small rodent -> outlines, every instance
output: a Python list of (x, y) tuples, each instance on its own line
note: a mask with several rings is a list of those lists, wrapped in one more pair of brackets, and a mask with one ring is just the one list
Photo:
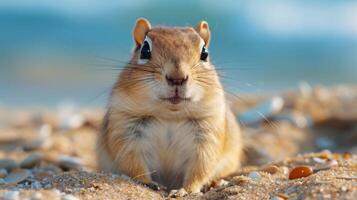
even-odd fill
[(211, 180), (229, 175), (237, 170), (240, 165), (242, 146), (242, 140), (240, 130), (235, 117), (227, 104), (223, 89), (215, 68), (210, 62), (207, 49), (210, 41), (210, 30), (207, 22), (203, 21), (198, 24), (197, 28), (187, 27), (152, 27), (147, 19), (139, 18), (133, 30), (133, 35), (136, 45), (130, 62), (125, 66), (113, 88), (104, 120), (102, 130), (98, 137), (97, 152), (99, 169), (109, 172), (125, 174), (145, 183), (157, 182), (171, 189), (184, 188), (189, 192), (199, 192), (203, 185), (208, 184)]

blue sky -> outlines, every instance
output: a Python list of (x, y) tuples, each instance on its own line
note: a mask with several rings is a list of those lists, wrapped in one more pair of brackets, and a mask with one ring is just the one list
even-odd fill
[[(263, 29), (268, 33), (275, 34), (279, 36), (329, 35), (333, 35), (351, 37), (357, 37), (357, 1), (315, 1), (293, 0), (273, 0), (269, 1), (255, 0), (242, 0), (238, 1), (228, 0), (223, 0), (218, 4), (213, 0), (200, 1), (205, 9), (232, 11), (236, 11), (240, 14), (244, 13), (257, 28)], [(11, 8), (21, 10), (21, 9), (34, 10), (45, 10), (68, 16), (78, 17), (92, 15), (100, 15), (117, 12), (121, 10), (130, 8), (134, 10), (138, 7), (144, 7), (154, 1), (144, 0), (137, 1), (127, 0), (62, 0), (58, 1), (50, 0), (2, 0), (0, 3), (0, 8), (6, 9)], [(172, 4), (179, 3), (190, 3), (190, 1), (177, 2), (173, 1)], [(157, 0), (155, 3), (161, 2)]]

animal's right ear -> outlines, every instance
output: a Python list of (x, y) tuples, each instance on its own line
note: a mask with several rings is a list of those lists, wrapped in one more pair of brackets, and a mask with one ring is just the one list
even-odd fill
[(202, 21), (197, 25), (196, 30), (197, 32), (201, 37), (204, 41), (205, 43), (205, 47), (208, 47), (210, 39), (210, 35), (211, 37), (209, 26), (207, 22), (206, 21)]
[(137, 46), (139, 46), (144, 42), (146, 35), (149, 31), (151, 29), (151, 25), (149, 21), (147, 19), (143, 18), (138, 18), (140, 19), (137, 19), (133, 32), (133, 36)]

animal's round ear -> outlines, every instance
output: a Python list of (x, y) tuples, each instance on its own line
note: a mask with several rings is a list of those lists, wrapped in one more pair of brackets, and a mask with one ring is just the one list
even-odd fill
[(135, 41), (137, 45), (141, 45), (144, 41), (146, 35), (149, 31), (151, 29), (151, 25), (149, 21), (147, 19), (143, 18), (138, 18), (140, 19), (137, 19), (133, 32), (133, 36)]
[(210, 39), (210, 32), (208, 23), (206, 21), (202, 21), (197, 25), (196, 30), (201, 37), (204, 41), (205, 42), (205, 46), (208, 47)]

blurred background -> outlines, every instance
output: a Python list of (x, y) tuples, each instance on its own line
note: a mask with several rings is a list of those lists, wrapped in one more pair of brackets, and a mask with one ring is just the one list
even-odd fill
[(357, 1), (347, 0), (343, 1), (323, 0), (310, 1), (304, 0), (278, 0), (274, 1), (244, 0), (223, 0), (219, 1), (209, 0), (188, 1), (130, 0), (64, 0), (60, 1), (44, 0), (0, 0), (0, 105), (9, 106), (54, 106), (63, 101), (70, 101), (82, 106), (104, 106), (112, 85), (119, 71), (111, 68), (119, 68), (129, 59), (133, 44), (131, 33), (135, 20), (139, 17), (146, 17), (155, 25), (195, 26), (200, 20), (208, 20), (213, 35), (210, 48), (211, 58), (218, 68), (223, 68), (227, 78), (223, 80), (228, 90), (239, 94), (250, 93), (264, 93), (295, 88), (301, 81), (316, 85), (357, 84)]

